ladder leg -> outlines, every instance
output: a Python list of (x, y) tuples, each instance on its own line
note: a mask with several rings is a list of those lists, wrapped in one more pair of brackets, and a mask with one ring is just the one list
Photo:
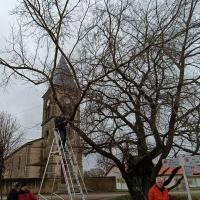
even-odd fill
[[(74, 162), (77, 168), (78, 173), (76, 173), (80, 175), (80, 180), (83, 185), (83, 188), (86, 194), (88, 194), (87, 189), (85, 183), (83, 179), (83, 176), (78, 166), (78, 163), (76, 157), (75, 159), (75, 155), (71, 144), (69, 138), (68, 134), (67, 137), (67, 141), (69, 141), (69, 144), (66, 146), (69, 148), (69, 152), (71, 152)], [(84, 194), (82, 188), (81, 189), (84, 197)]]
[[(63, 198), (54, 192), (55, 183), (56, 179), (56, 176), (58, 172), (59, 167), (61, 164), (61, 169), (63, 173), (65, 184), (67, 188), (69, 200), (74, 200), (77, 194), (75, 190), (75, 185), (77, 185), (79, 190), (79, 194), (81, 195), (81, 200), (85, 200), (83, 189), (84, 188), (85, 192), (87, 193), (87, 192), (80, 169), (79, 169), (77, 160), (76, 159), (73, 150), (68, 137), (64, 148), (61, 140), (59, 132), (54, 131), (54, 139), (53, 139), (49, 154), (45, 168), (39, 190), (38, 195), (46, 200), (48, 200), (41, 195), (41, 191), (44, 181), (45, 175), (47, 172), (47, 170), (51, 155), (54, 154), (53, 150), (53, 146), (56, 145), (57, 152), (59, 156), (59, 159), (57, 159), (56, 168), (54, 165), (54, 177), (51, 190), (51, 199), (53, 200), (53, 195), (63, 200)], [(81, 182), (83, 186), (84, 187), (82, 189)]]
[[(63, 159), (63, 157), (62, 157), (64, 152), (63, 145), (62, 147), (61, 139), (59, 135), (59, 132), (54, 131), (54, 135), (56, 140), (56, 142), (58, 149), (60, 157), (61, 164), (61, 168), (62, 168), (65, 181), (66, 187), (67, 185), (68, 194), (70, 198), (70, 200), (73, 200), (72, 195), (72, 193), (70, 187), (69, 181), (67, 177), (65, 166)], [(60, 144), (59, 146), (59, 142), (60, 140)]]
[(58, 166), (59, 160), (58, 158), (57, 161), (55, 172), (53, 183), (52, 188), (51, 194), (51, 198), (52, 200), (52, 196), (54, 192), (55, 183), (57, 172), (58, 174), (58, 168), (59, 164)]
[[(79, 167), (78, 169), (78, 164), (75, 158), (75, 156), (71, 145), (69, 140), (69, 136), (67, 139), (67, 143), (65, 147), (66, 151), (66, 153), (65, 155), (64, 153), (64, 158), (65, 158), (67, 163), (68, 163), (67, 160), (68, 161), (66, 157), (66, 155), (67, 154), (68, 159), (69, 157), (69, 163), (71, 167), (72, 172), (74, 176), (78, 187), (81, 195), (82, 195), (82, 199), (84, 200), (85, 198), (82, 187), (81, 188), (81, 184), (78, 176), (78, 173), (82, 179), (82, 177), (80, 171)], [(84, 184), (83, 178), (82, 181)], [(75, 166), (74, 164), (75, 162)], [(86, 189), (85, 191), (87, 191)]]
[(43, 185), (44, 180), (48, 165), (50, 159), (51, 153), (52, 152), (55, 140), (56, 139), (53, 139), (52, 144), (50, 149), (50, 153), (47, 160), (44, 172), (42, 178), (42, 179), (38, 193), (39, 196), (41, 194), (41, 190)]

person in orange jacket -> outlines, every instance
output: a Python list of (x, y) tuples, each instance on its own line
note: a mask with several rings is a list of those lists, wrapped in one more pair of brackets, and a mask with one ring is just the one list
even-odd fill
[(21, 186), (21, 187), (18, 194), (18, 200), (37, 200), (36, 196), (33, 195), (30, 191), (31, 190), (28, 190), (26, 183), (22, 183)]
[(154, 184), (150, 189), (148, 193), (148, 200), (169, 200), (169, 196), (168, 191), (164, 186), (164, 181), (161, 177), (157, 177), (156, 180), (155, 186)]

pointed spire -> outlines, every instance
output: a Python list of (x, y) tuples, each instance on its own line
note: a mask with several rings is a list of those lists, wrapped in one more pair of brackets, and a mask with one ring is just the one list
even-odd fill
[(68, 65), (64, 57), (65, 56), (61, 56), (61, 57), (57, 66), (56, 67), (54, 74), (54, 76), (53, 81), (54, 85), (60, 86), (64, 89), (76, 90), (77, 88), (75, 81), (71, 72), (70, 73), (70, 68), (69, 70)]

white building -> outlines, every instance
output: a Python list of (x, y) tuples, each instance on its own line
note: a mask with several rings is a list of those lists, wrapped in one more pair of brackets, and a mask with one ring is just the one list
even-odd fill
[(116, 179), (116, 189), (119, 190), (128, 190), (127, 186), (124, 179), (122, 177), (120, 170), (115, 166), (111, 166), (107, 172), (106, 172), (105, 176), (110, 177), (115, 177)]

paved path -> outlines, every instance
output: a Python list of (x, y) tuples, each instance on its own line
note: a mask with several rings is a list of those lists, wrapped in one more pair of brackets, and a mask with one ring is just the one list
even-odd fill
[(93, 193), (95, 194), (90, 193), (87, 197), (87, 199), (96, 200), (104, 199), (108, 199), (119, 196), (127, 195), (129, 193), (125, 192), (114, 192), (112, 193)]
[[(86, 196), (86, 200), (107, 200), (112, 198), (115, 197), (126, 195), (129, 193), (126, 192), (114, 192), (110, 193), (90, 193)], [(52, 199), (51, 196), (47, 195), (44, 195), (44, 198), (38, 198), (41, 200), (52, 200), (50, 199), (55, 200), (57, 200), (62, 199), (57, 196), (52, 196)], [(70, 198), (66, 195), (61, 195), (59, 196), (63, 198), (63, 199), (67, 200)], [(79, 197), (75, 198), (78, 200), (78, 199), (80, 200), (81, 198), (82, 197), (78, 198)]]

